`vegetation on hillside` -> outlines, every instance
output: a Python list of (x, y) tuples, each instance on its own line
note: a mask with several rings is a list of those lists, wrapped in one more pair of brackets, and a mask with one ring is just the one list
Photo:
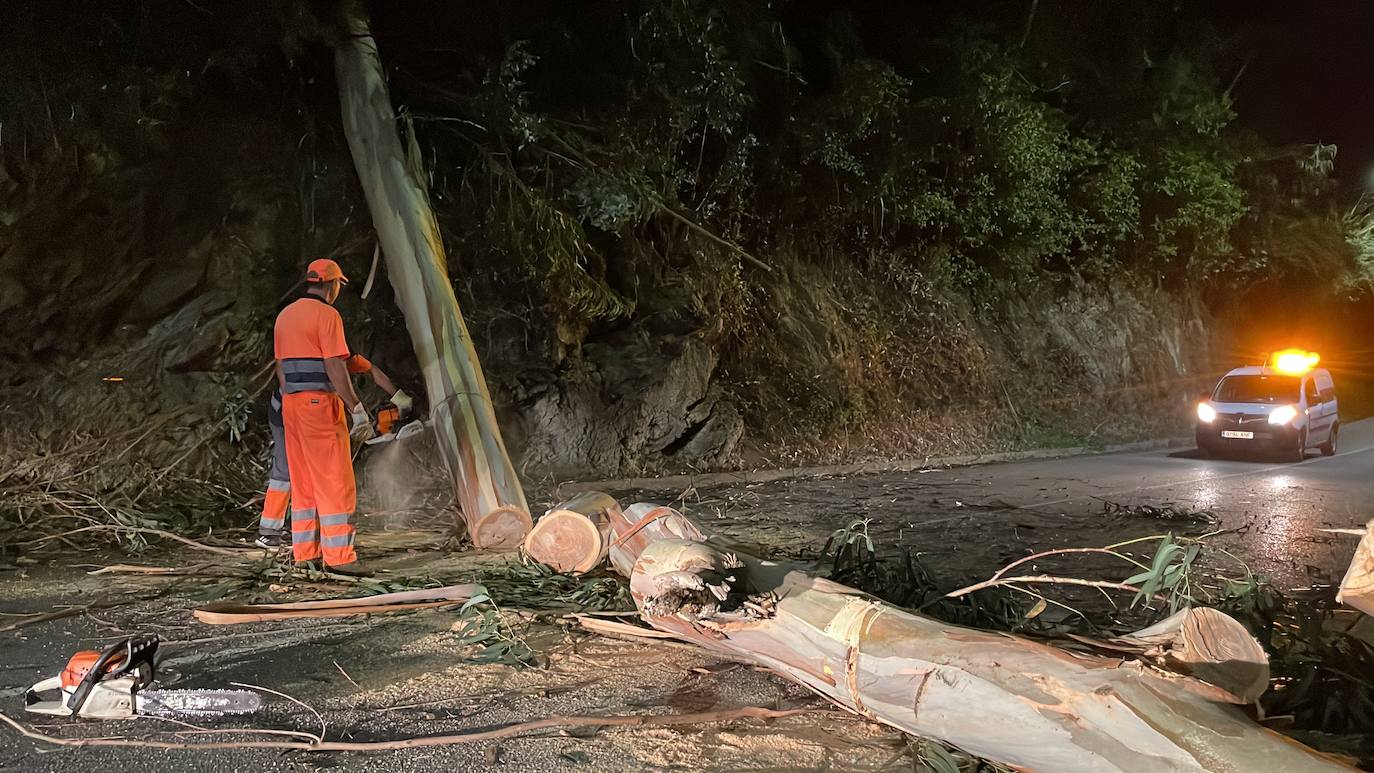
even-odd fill
[[(416, 43), (402, 20), (382, 18), (383, 51), (394, 52), (395, 91), (419, 138), (422, 156), (465, 280), (479, 275), (478, 300), (520, 289), (531, 314), (547, 313), (568, 357), (587, 339), (624, 325), (709, 331), (724, 343), (726, 374), (758, 427), (800, 424), (803, 436), (861, 424), (883, 405), (926, 408), (954, 394), (990, 397), (986, 326), (1004, 322), (1007, 302), (1135, 286), (1164, 291), (1179, 299), (1233, 295), (1264, 286), (1354, 290), (1369, 281), (1368, 210), (1343, 203), (1332, 177), (1333, 146), (1273, 147), (1240, 126), (1229, 94), (1244, 58), (1218, 37), (1190, 26), (1196, 10), (1147, 6), (1112, 14), (1075, 1), (1043, 4), (1029, 21), (1010, 3), (985, 4), (1008, 20), (1000, 25), (959, 12), (901, 10), (896, 3), (861, 15), (838, 4), (745, 4), (698, 0), (644, 0), (573, 16), (555, 12), (478, 15), (454, 53)], [(1089, 45), (1074, 32), (1089, 15), (1100, 37)], [(939, 346), (922, 345), (914, 330), (927, 330)], [(440, 24), (432, 38), (461, 34)], [(1116, 387), (1084, 378), (1081, 387)]]
[[(705, 340), (713, 358), (702, 376), (740, 408), (755, 440), (777, 451), (845, 439), (830, 454), (961, 450), (1112, 438), (1092, 417), (1062, 418), (1079, 393), (1156, 389), (1150, 399), (1176, 399), (1179, 379), (1205, 369), (1207, 309), (1261, 292), (1363, 296), (1374, 266), (1371, 207), (1343, 199), (1332, 177), (1333, 146), (1275, 147), (1245, 129), (1230, 96), (1248, 52), (1207, 23), (1203, 2), (1104, 6), (1084, 0), (950, 4), (656, 0), (463, 6), (431, 1), (369, 5), (418, 176), (429, 186), (452, 258), (450, 268), (494, 388), (516, 417), (540, 390), (595, 382), (630, 341)], [(104, 4), (105, 13), (23, 2), (15, 16), (32, 37), (6, 49), (17, 75), (0, 86), (0, 352), (39, 367), (15, 375), (10, 386), (66, 393), (85, 366), (191, 381), (188, 400), (216, 417), (263, 360), (262, 331), (305, 256), (326, 253), (365, 268), (374, 249), (340, 134), (329, 46), (330, 4), (222, 3)], [(383, 283), (368, 306), (344, 310), (388, 363), (408, 350)], [(1127, 402), (1114, 415), (1171, 415)], [(139, 397), (131, 412), (165, 413)]]

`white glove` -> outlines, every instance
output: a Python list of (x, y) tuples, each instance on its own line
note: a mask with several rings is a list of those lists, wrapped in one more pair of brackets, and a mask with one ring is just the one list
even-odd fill
[(391, 396), (390, 401), (394, 406), (398, 408), (403, 417), (411, 415), (413, 405), (413, 399), (402, 390), (398, 388), (395, 393)]
[(351, 420), (350, 438), (355, 442), (363, 442), (375, 436), (376, 432), (371, 419), (363, 404), (359, 402), (350, 412)]

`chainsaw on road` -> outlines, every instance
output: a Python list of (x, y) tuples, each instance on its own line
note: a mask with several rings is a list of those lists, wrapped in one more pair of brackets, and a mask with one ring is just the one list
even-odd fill
[[(155, 680), (155, 658), (159, 642), (157, 635), (141, 635), (122, 640), (101, 651), (91, 650), (80, 651), (73, 655), (60, 675), (46, 679), (32, 686), (25, 695), (25, 710), (43, 714), (108, 719), (121, 719), (144, 715), (171, 716), (205, 716), (252, 713), (261, 707), (261, 696), (248, 690), (196, 689), (175, 690), (147, 689)], [(57, 693), (52, 700), (43, 700), (43, 693)]]

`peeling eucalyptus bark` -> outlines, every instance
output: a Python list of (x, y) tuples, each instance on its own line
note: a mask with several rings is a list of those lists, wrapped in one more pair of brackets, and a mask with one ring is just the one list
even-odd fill
[[(1232, 637), (1233, 627), (1210, 618), (1221, 613), (1173, 619), (1115, 645), (1140, 652), (1111, 655), (1072, 651), (1021, 637), (951, 625), (891, 606), (852, 588), (810, 576), (790, 566), (731, 551), (716, 543), (694, 521), (669, 508), (635, 504), (612, 518), (614, 569), (629, 579), (632, 595), (644, 620), (657, 629), (728, 657), (764, 666), (855, 713), (909, 733), (941, 741), (1015, 769), (1047, 773), (1304, 771), (1351, 770), (1341, 762), (1258, 725), (1232, 704), (1245, 702), (1228, 689), (1159, 667), (1170, 660), (1154, 650), (1186, 651), (1190, 672), (1202, 674), (1198, 661), (1209, 648), (1253, 654), (1249, 646), (1179, 648), (1180, 637), (1215, 627)], [(1233, 671), (1225, 660), (1208, 664), (1224, 673), (1229, 687), (1247, 692), (1256, 664), (1247, 660)]]
[(359, 8), (345, 12), (346, 35), (335, 47), (335, 61), (344, 129), (387, 266), (387, 272), (406, 321), (430, 401), (430, 423), (447, 468), (472, 541), (481, 548), (516, 548), (531, 527), (529, 508), (503, 442), (483, 373), (448, 277), (445, 252), (414, 153), (408, 156), (402, 145), (379, 54), (367, 20)]

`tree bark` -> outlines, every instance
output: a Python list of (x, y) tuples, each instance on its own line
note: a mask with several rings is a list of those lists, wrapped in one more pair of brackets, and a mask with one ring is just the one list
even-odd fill
[(1348, 569), (1341, 582), (1337, 597), (1337, 601), (1353, 607), (1368, 615), (1374, 615), (1374, 521), (1370, 521), (1362, 533)]
[(472, 541), (480, 548), (516, 548), (531, 527), (529, 508), (504, 446), (485, 380), (449, 279), (441, 236), (421, 177), (415, 174), (402, 145), (383, 70), (367, 19), (360, 9), (345, 11), (347, 35), (335, 48), (335, 63), (345, 132), (386, 262), (387, 272), (406, 321), (430, 401), (430, 423), (447, 468)]
[[(1104, 771), (1304, 771), (1349, 770), (1343, 764), (1256, 724), (1228, 702), (1236, 700), (1228, 690), (1126, 657), (1072, 652), (1020, 637), (958, 627), (898, 609), (851, 588), (805, 574), (790, 567), (725, 549), (682, 513), (636, 504), (611, 520), (618, 545), (609, 552), (615, 570), (630, 580), (631, 592), (644, 620), (654, 627), (723, 655), (767, 667), (853, 712), (913, 734), (933, 738), (1015, 769), (1051, 773), (1100, 773)], [(1146, 632), (1165, 637), (1172, 625)]]

